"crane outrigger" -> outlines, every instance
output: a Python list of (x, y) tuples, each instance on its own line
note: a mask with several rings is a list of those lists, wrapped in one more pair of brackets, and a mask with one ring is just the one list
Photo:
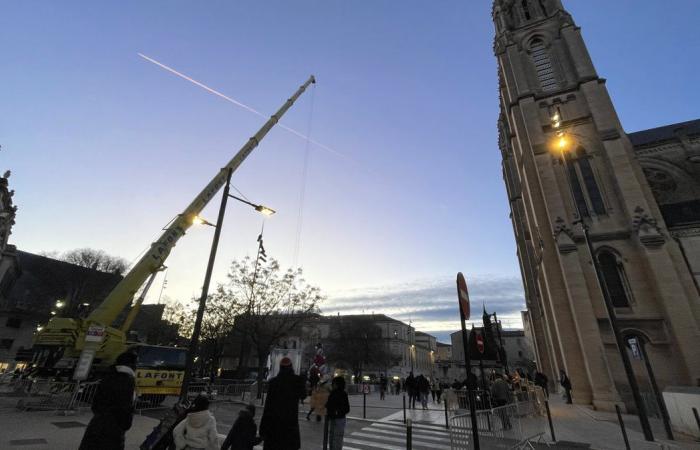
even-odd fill
[[(121, 352), (125, 351), (129, 345), (127, 341), (128, 329), (143, 299), (139, 298), (134, 304), (124, 325), (117, 329), (113, 324), (122, 311), (129, 305), (141, 286), (148, 280), (144, 292), (148, 289), (158, 271), (162, 270), (165, 261), (176, 244), (193, 224), (195, 219), (227, 181), (227, 177), (237, 169), (293, 104), (315, 80), (313, 74), (266, 122), (258, 131), (214, 177), (184, 210), (166, 227), (161, 235), (100, 304), (84, 319), (79, 318), (53, 317), (44, 328), (35, 335), (33, 364), (38, 370), (67, 373), (74, 369), (81, 352), (85, 347), (87, 333), (91, 326), (104, 327), (104, 338), (96, 352), (94, 359), (94, 367), (99, 370), (108, 367)], [(179, 352), (176, 359), (181, 359), (180, 376), (174, 377), (167, 373), (160, 378), (181, 380), (185, 357), (183, 349), (150, 346), (149, 353), (161, 351)], [(139, 386), (139, 379), (137, 370), (137, 386), (140, 394), (179, 394), (179, 386), (170, 386), (169, 391), (164, 391), (162, 387), (149, 390), (147, 386)]]

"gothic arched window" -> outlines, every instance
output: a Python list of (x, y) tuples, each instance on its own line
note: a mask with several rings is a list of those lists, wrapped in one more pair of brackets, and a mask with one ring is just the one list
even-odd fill
[(547, 49), (544, 42), (541, 38), (534, 38), (530, 43), (530, 47), (531, 55), (539, 83), (543, 91), (549, 91), (557, 89), (559, 86), (554, 68)]
[(606, 215), (606, 210), (602, 195), (598, 185), (588, 156), (583, 148), (578, 148), (575, 157), (567, 156), (569, 173), (569, 177), (572, 185), (572, 193), (580, 213), (584, 217), (590, 217), (590, 211), (597, 215)]
[(597, 257), (604, 281), (605, 287), (609, 294), (612, 303), (614, 307), (628, 307), (630, 303), (627, 292), (628, 292), (626, 278), (623, 266), (618, 260), (614, 254), (607, 250), (600, 251)]

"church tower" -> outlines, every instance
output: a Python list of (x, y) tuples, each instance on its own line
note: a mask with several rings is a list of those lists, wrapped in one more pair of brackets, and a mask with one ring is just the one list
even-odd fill
[[(610, 324), (601, 290), (583, 237), (581, 220), (588, 224), (592, 245), (623, 336), (637, 337), (644, 346), (660, 389), (670, 385), (698, 385), (700, 381), (700, 330), (700, 295), (680, 247), (669, 233), (657, 203), (611, 101), (603, 78), (598, 76), (581, 35), (570, 14), (564, 8), (560, 0), (494, 0), (493, 11), (495, 30), (494, 52), (497, 58), (500, 96), (499, 143), (528, 308), (526, 319), (534, 337), (538, 367), (552, 380), (558, 380), (562, 368), (572, 380), (574, 401), (610, 411), (619, 400), (634, 411), (634, 404)], [(556, 113), (570, 142), (568, 170), (562, 163), (560, 154), (552, 150), (556, 137), (551, 119)], [(650, 380), (643, 361), (634, 358), (639, 355), (628, 350), (641, 391), (651, 393)]]

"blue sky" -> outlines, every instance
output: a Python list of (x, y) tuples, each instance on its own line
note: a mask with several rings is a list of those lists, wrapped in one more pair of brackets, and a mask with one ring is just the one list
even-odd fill
[[(382, 292), (387, 303), (374, 302), (373, 309), (409, 317), (425, 331), (450, 329), (455, 324), (456, 308), (416, 309), (416, 303), (449, 302), (455, 273), (462, 270), (475, 285), (476, 303), (489, 302), (505, 316), (515, 317), (523, 302), (513, 237), (501, 174), (495, 122), (498, 114), (496, 71), (489, 1), (237, 1), (3, 2), (0, 18), (1, 97), (0, 106), (0, 169), (12, 169), (11, 184), (19, 210), (12, 242), (27, 251), (62, 251), (87, 245), (133, 260), (262, 123), (261, 119), (192, 85), (137, 57), (139, 51), (269, 115), (313, 72), (319, 83), (284, 117), (284, 123), (341, 152), (345, 157), (311, 147), (298, 262), (309, 281), (320, 286), (331, 297), (323, 309), (330, 313), (362, 310), (363, 298)], [(626, 130), (633, 131), (699, 117), (698, 61), (697, 4), (693, 1), (588, 1), (565, 2), (581, 29), (600, 75), (609, 79), (607, 84)], [(305, 142), (284, 130), (275, 129), (234, 176), (234, 183), (245, 195), (280, 211), (265, 224), (266, 248), (285, 265), (293, 264)], [(170, 256), (167, 296), (184, 300), (200, 291), (212, 230), (200, 228), (191, 230)], [(214, 280), (222, 280), (231, 259), (254, 254), (261, 219), (242, 205), (230, 205)], [(204, 214), (213, 219), (217, 211), (214, 204)]]

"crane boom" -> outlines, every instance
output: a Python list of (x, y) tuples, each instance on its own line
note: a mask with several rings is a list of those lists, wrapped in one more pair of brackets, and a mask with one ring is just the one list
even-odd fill
[(198, 215), (225, 183), (230, 169), (233, 173), (286, 112), (315, 79), (313, 74), (282, 106), (260, 129), (216, 175), (185, 209), (182, 213), (177, 216), (165, 230), (158, 240), (151, 244), (150, 248), (115, 287), (101, 304), (88, 316), (86, 320), (109, 326), (129, 303), (138, 289), (150, 275), (157, 271), (163, 264), (172, 249), (192, 224), (194, 217)]

